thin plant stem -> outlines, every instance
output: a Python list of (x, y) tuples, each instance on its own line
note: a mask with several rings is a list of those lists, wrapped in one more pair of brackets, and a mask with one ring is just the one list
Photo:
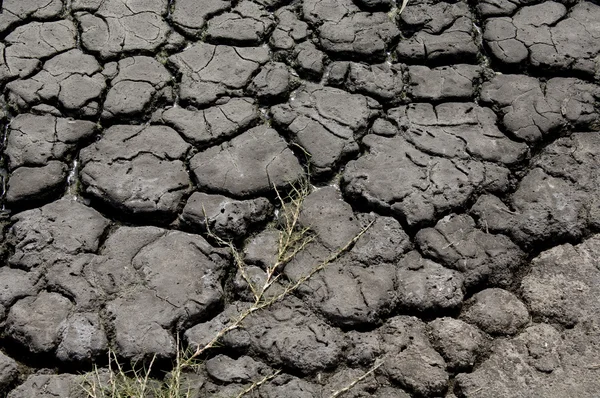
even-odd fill
[(375, 372), (377, 369), (383, 365), (383, 361), (376, 361), (375, 363), (369, 370), (359, 377), (355, 379), (345, 387), (335, 391), (328, 398), (337, 398), (348, 392), (353, 388), (359, 383)]
[(236, 398), (241, 398), (247, 394), (253, 391), (274, 378), (281, 373), (281, 370), (276, 370), (274, 373), (266, 376), (262, 379), (256, 382), (255, 382), (250, 386), (238, 394)]

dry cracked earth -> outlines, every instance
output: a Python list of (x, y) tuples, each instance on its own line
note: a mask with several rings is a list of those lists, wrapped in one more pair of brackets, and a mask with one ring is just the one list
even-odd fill
[(282, 373), (251, 393), (256, 397), (326, 397), (360, 377), (379, 360), (384, 364), (345, 395), (349, 397), (421, 397), (470, 398), (599, 397), (600, 379), (600, 2), (588, 0), (411, 0), (402, 14), (391, 0), (3, 0), (0, 16), (0, 60), (3, 203), (0, 276), (0, 395), (11, 398), (80, 397), (80, 373), (106, 365), (109, 348), (125, 363), (153, 358), (166, 370), (180, 343), (186, 348), (204, 344), (253, 299), (229, 252), (213, 236), (236, 243), (252, 280), (262, 281), (277, 252), (278, 191), (285, 193), (294, 182), (309, 178), (314, 190), (305, 199), (299, 221), (317, 237), (283, 269), (276, 290), (305, 276), (316, 262), (339, 250), (370, 223), (374, 223), (352, 248), (282, 301), (247, 318), (241, 328), (226, 335), (196, 373), (185, 374), (194, 397), (231, 397), (280, 368)]

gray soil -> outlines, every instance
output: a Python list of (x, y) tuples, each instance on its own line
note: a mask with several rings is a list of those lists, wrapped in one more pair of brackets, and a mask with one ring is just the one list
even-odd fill
[(323, 398), (357, 380), (377, 362), (383, 364), (348, 392), (346, 397), (417, 398), (594, 398), (600, 397), (600, 3), (596, 0), (410, 0), (402, 14), (393, 0), (0, 0), (0, 182), (0, 398), (83, 398), (81, 375), (97, 366), (105, 373), (110, 349), (125, 366), (156, 360), (155, 379), (168, 372), (179, 349), (204, 344), (252, 302), (252, 294), (224, 241), (231, 241), (245, 260), (247, 278), (262, 282), (276, 255), (281, 206), (276, 195), (309, 178), (312, 189), (301, 208), (300, 223), (316, 236), (283, 270), (270, 295), (303, 278), (317, 264), (342, 248), (368, 225), (372, 227), (347, 251), (283, 300), (250, 316), (204, 357), (198, 370), (183, 375), (193, 397), (232, 397), (279, 369), (282, 373), (253, 392), (255, 398)]

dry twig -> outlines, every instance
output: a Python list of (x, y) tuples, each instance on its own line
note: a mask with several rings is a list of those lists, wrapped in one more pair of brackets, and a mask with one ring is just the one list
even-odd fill
[(335, 398), (339, 397), (348, 392), (353, 388), (359, 383), (365, 379), (383, 365), (383, 361), (376, 361), (375, 363), (369, 370), (359, 377), (355, 379), (345, 387), (341, 389), (335, 391), (331, 394), (329, 398)]
[[(222, 338), (228, 333), (242, 326), (243, 321), (253, 313), (271, 306), (291, 294), (316, 274), (351, 249), (354, 245), (372, 225), (374, 220), (366, 226), (344, 246), (313, 267), (309, 273), (290, 283), (279, 294), (266, 298), (266, 293), (273, 284), (278, 281), (281, 270), (314, 239), (308, 227), (302, 227), (299, 221), (303, 202), (310, 192), (310, 185), (306, 180), (297, 185), (292, 185), (292, 191), (286, 198), (282, 197), (279, 191), (275, 188), (276, 195), (281, 204), (283, 221), (279, 236), (277, 258), (274, 263), (266, 267), (266, 277), (262, 286), (256, 286), (246, 272), (244, 260), (234, 244), (216, 235), (211, 231), (208, 217), (203, 209), (207, 234), (218, 243), (229, 248), (236, 266), (252, 292), (254, 300), (251, 306), (236, 317), (226, 326), (215, 334), (211, 340), (204, 345), (199, 345), (190, 355), (182, 354), (178, 347), (176, 361), (169, 380), (164, 383), (159, 391), (154, 391), (154, 396), (162, 398), (182, 398), (181, 383), (181, 375), (184, 370), (194, 366), (199, 358), (209, 350), (218, 346)], [(115, 355), (116, 370), (112, 368), (113, 359), (109, 361), (109, 385), (110, 395), (107, 396), (97, 371), (95, 380), (82, 387), (90, 398), (99, 398), (144, 397), (148, 388), (149, 375), (154, 359), (142, 377), (134, 370), (132, 375), (125, 374)], [(254, 383), (237, 397), (245, 395), (265, 384), (280, 373), (280, 370)], [(375, 370), (378, 365), (332, 397), (336, 397), (352, 388)], [(189, 390), (185, 396), (189, 396)]]
[(258, 381), (253, 383), (253, 384), (241, 392), (237, 395), (237, 398), (240, 398), (249, 393), (253, 391), (277, 376), (277, 375), (282, 371), (278, 370), (273, 373), (273, 374), (265, 376), (264, 378)]

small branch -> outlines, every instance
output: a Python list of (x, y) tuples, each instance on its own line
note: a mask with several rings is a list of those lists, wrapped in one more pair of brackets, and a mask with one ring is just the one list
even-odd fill
[(279, 374), (280, 374), (281, 370), (276, 370), (273, 374), (265, 376), (264, 378), (254, 383), (246, 389), (238, 394), (236, 398), (240, 398), (258, 388), (262, 385), (274, 378)]
[(498, 209), (512, 215), (519, 215), (519, 213), (515, 212), (503, 207), (502, 207), (498, 208)]
[(376, 361), (375, 365), (362, 375), (354, 380), (349, 384), (345, 387), (332, 393), (329, 398), (336, 398), (348, 392), (353, 388), (359, 383), (365, 379), (383, 365), (383, 361)]
[[(154, 354), (150, 363), (147, 370), (145, 372), (143, 380), (141, 387), (141, 391), (144, 395), (145, 394), (148, 384), (150, 373), (151, 370), (154, 364), (156, 358), (156, 354)], [(135, 375), (138, 379), (138, 375), (136, 371)]]
[(344, 246), (325, 260), (317, 265), (306, 275), (297, 280), (296, 282), (288, 286), (283, 292), (260, 305), (259, 309), (267, 307), (282, 299), (297, 289), (318, 272), (324, 269), (328, 265), (339, 258), (342, 255), (348, 251), (367, 231), (374, 223), (372, 220), (366, 227)]
[[(267, 299), (264, 294), (279, 278), (281, 269), (314, 240), (308, 227), (301, 227), (299, 221), (304, 199), (310, 192), (310, 185), (306, 182), (297, 187), (292, 185), (293, 192), (287, 197), (288, 203), (281, 197), (279, 191), (275, 188), (276, 193), (284, 212), (285, 224), (280, 232), (278, 252), (278, 257), (274, 264), (266, 267), (266, 278), (262, 286), (255, 286), (246, 272), (244, 260), (234, 244), (214, 234), (211, 230), (206, 212), (203, 208), (207, 234), (219, 244), (230, 248), (233, 259), (242, 276), (249, 286), (254, 296), (254, 301), (249, 308), (245, 309), (214, 335), (210, 341), (203, 345), (198, 345), (193, 352), (182, 354), (179, 350), (179, 341), (176, 361), (172, 374), (172, 379), (161, 387), (160, 393), (166, 392), (169, 398), (180, 395), (181, 373), (184, 369), (196, 367), (196, 359), (212, 348), (217, 347), (226, 334), (241, 327), (245, 319), (253, 313), (266, 308), (283, 299), (309, 280), (310, 278), (349, 251), (374, 223), (373, 220), (346, 244), (323, 261), (314, 266), (309, 273), (284, 288), (283, 292)], [(151, 368), (156, 360), (154, 356), (148, 369), (144, 369), (141, 374), (134, 370), (131, 376), (125, 373), (114, 352), (109, 351), (108, 376), (108, 388), (103, 387), (96, 367), (96, 379), (86, 385), (82, 385), (82, 389), (92, 398), (100, 398), (109, 393), (111, 397), (130, 396), (144, 396), (148, 387)], [(237, 396), (241, 398), (280, 374), (279, 370), (254, 383)], [(371, 370), (344, 389), (334, 393), (333, 398), (347, 391), (365, 378), (381, 365), (377, 364)], [(120, 394), (123, 390), (125, 395)]]
[(459, 242), (455, 242), (453, 241), (446, 245), (442, 248), (444, 250), (454, 246), (454, 247), (458, 246)]
[(402, 3), (401, 7), (398, 12), (398, 15), (400, 15), (403, 11), (407, 5), (409, 0), (403, 0)]
[[(306, 275), (297, 280), (296, 282), (290, 285), (281, 293), (263, 302), (265, 290), (273, 283), (272, 279), (274, 272), (269, 272), (266, 281), (253, 305), (242, 313), (230, 324), (218, 332), (208, 343), (203, 346), (198, 346), (196, 350), (181, 366), (187, 367), (191, 365), (194, 359), (215, 346), (225, 334), (240, 327), (242, 322), (252, 313), (268, 307), (281, 300), (297, 289), (314, 275), (318, 272), (337, 259), (343, 254), (350, 250), (355, 243), (366, 233), (369, 228), (373, 225), (374, 221), (372, 221), (344, 246), (325, 260), (317, 265)], [(275, 271), (272, 267), (270, 271)]]

